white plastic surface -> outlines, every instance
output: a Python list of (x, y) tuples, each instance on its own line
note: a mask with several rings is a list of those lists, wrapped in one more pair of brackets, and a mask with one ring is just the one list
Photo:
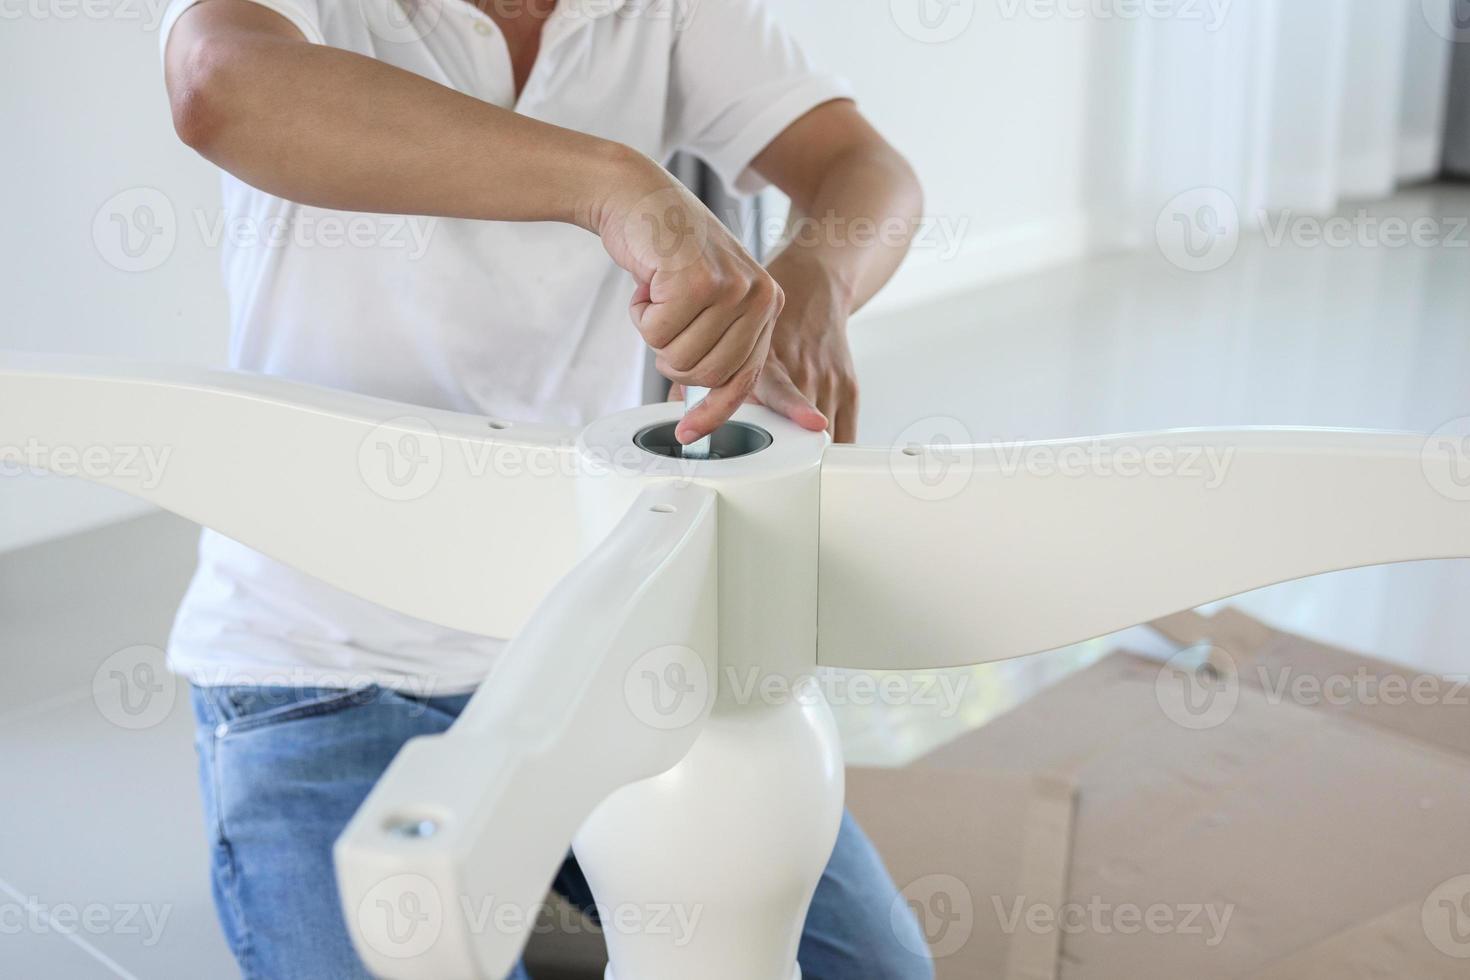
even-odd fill
[(601, 804), (577, 835), (574, 850), (605, 915), (604, 931), (615, 978), (640, 980), (787, 980), (792, 977), (806, 912), (835, 842), (843, 810), (844, 770), (836, 724), (817, 684), (809, 679), (786, 695), (757, 703), (744, 702), (725, 684), (715, 709), (688, 755), (669, 771), (618, 790)]
[[(703, 727), (711, 702), (690, 702), (672, 725), (646, 675), (713, 676), (716, 666), (716, 510), (714, 493), (704, 488), (666, 486), (647, 489), (612, 533), (550, 593), (450, 730), (442, 736), (414, 738), (402, 749), (339, 839), (335, 853), (344, 912), (361, 958), (376, 975), (389, 978), (501, 978), (511, 970), (579, 824), (607, 795), (625, 784), (666, 771), (685, 756)], [(432, 828), (430, 835), (403, 835), (404, 826)]]
[(735, 419), (765, 429), (773, 443), (759, 453), (737, 458), (694, 461), (623, 452), (643, 427), (677, 418), (681, 406), (665, 404), (631, 410), (594, 422), (578, 440), (589, 475), (578, 488), (589, 538), (642, 487), (666, 481), (705, 486), (719, 493), (719, 673), (668, 678), (658, 689), (673, 722), (684, 707), (714, 696), (715, 707), (688, 756), (671, 770), (614, 792), (583, 826), (574, 843), (583, 870), (612, 921), (604, 925), (614, 976), (620, 980), (791, 980), (805, 912), (833, 847), (842, 810), (843, 768), (835, 724), (813, 676), (816, 643), (817, 533), (821, 457), (829, 441), (759, 406), (742, 406)]
[(819, 659), (823, 665), (878, 669), (969, 665), (1053, 649), (1268, 584), (1363, 565), (1470, 555), (1470, 475), (1454, 470), (1463, 455), (1445, 441), (1412, 434), (1251, 428), (1237, 431), (1191, 430), (1029, 444), (880, 449), (838, 446), (827, 452), (822, 470)]
[(694, 460), (659, 457), (639, 450), (628, 454), (634, 435), (645, 426), (678, 418), (682, 408), (665, 402), (615, 414), (590, 424), (577, 441), (586, 476), (577, 491), (590, 541), (645, 485), (664, 480), (702, 485), (718, 490), (720, 513), (720, 584), (722, 669), (788, 678), (810, 672), (815, 657), (819, 494), (822, 454), (829, 443), (824, 433), (807, 431), (764, 407), (747, 405), (736, 411), (735, 420), (758, 426), (773, 436), (771, 445), (758, 453), (731, 459)]
[[(574, 431), (552, 426), (507, 422), (429, 409), (261, 376), (93, 359), (0, 353), (0, 449), (8, 463), (76, 473), (159, 505), (365, 599), (441, 625), (502, 638), (514, 635), (533, 607), (576, 560)], [(164, 462), (159, 480), (145, 467), (123, 465), (146, 447)]]

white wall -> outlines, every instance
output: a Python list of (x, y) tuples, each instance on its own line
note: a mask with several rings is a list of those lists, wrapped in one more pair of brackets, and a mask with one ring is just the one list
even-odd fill
[(862, 109), (915, 166), (924, 185), (933, 241), (920, 241), (896, 281), (875, 301), (874, 309), (892, 309), (936, 293), (972, 286), (1082, 254), (1088, 245), (1088, 209), (1107, 166), (1095, 158), (1094, 148), (1108, 145), (1119, 106), (1116, 87), (1097, 80), (1117, 70), (1107, 59), (1114, 26), (1063, 15), (1040, 16), (1028, 0), (769, 0), (784, 22), (821, 65), (852, 80)]
[(1232, 228), (1270, 208), (1328, 214), (1345, 199), (1380, 199), (1405, 180), (1424, 180), (1438, 171), (1449, 61), (1451, 0), (859, 0), (838, 5), (828, 0), (771, 0), (820, 61), (850, 77), (867, 112), (915, 164), (927, 190), (927, 211), (941, 231), (962, 229), (959, 242), (940, 234), (937, 248), (922, 242), (875, 308), (888, 311), (945, 292), (977, 287), (1086, 253), (1153, 243), (1160, 217), (1199, 219), (1196, 207), (1217, 211)]
[[(0, 203), (0, 256), (5, 302), (0, 321), (0, 349), (98, 353), (195, 362), (217, 362), (224, 357), (227, 327), (216, 253), (204, 245), (194, 215), (211, 213), (219, 206), (215, 171), (178, 142), (172, 131), (157, 50), (155, 0), (0, 0)], [(0, 551), (142, 511), (130, 498), (77, 480), (0, 475)], [(123, 249), (119, 220), (132, 223), (132, 258)], [(145, 240), (138, 226), (164, 229), (164, 233)], [(153, 218), (136, 208), (152, 204)]]

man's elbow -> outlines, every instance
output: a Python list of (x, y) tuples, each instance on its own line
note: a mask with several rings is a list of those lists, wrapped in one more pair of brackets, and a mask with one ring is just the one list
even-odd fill
[(208, 38), (193, 39), (170, 65), (168, 86), (174, 130), (183, 142), (205, 156), (217, 145), (227, 128), (230, 115), (228, 106), (230, 53), (229, 42)]
[(885, 144), (886, 156), (886, 165), (899, 192), (900, 196), (913, 216), (922, 214), (924, 206), (924, 195), (922, 186), (917, 173), (907, 158), (890, 145)]
[(907, 159), (896, 148), (874, 133), (872, 138), (850, 149), (833, 169), (853, 174), (861, 174), (881, 181), (890, 215), (917, 219), (923, 213), (924, 193), (917, 172)]

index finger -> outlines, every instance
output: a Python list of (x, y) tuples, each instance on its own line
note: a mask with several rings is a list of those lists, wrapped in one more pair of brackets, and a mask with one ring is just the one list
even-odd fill
[(675, 439), (685, 446), (711, 434), (726, 422), (745, 401), (753, 389), (763, 367), (769, 350), (771, 329), (774, 323), (772, 318), (763, 329), (761, 339), (742, 365), (725, 384), (715, 388), (697, 405), (688, 411), (676, 426)]

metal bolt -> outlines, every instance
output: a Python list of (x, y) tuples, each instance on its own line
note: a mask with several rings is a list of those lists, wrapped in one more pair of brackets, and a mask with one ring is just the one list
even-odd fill
[(437, 821), (429, 819), (403, 819), (390, 822), (386, 828), (387, 832), (392, 835), (412, 839), (424, 839), (434, 836), (438, 829)]

